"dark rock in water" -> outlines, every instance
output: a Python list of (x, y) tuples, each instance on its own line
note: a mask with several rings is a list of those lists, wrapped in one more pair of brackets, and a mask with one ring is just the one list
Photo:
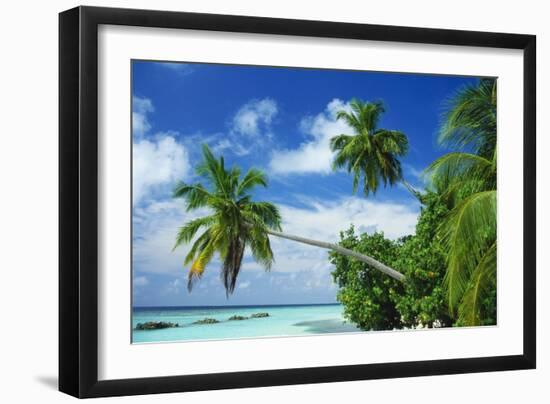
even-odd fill
[(178, 323), (165, 322), (161, 321), (156, 322), (152, 321), (151, 322), (139, 323), (136, 326), (136, 330), (152, 330), (170, 328), (179, 327)]
[(204, 319), (193, 322), (193, 324), (212, 324), (219, 323), (219, 320), (217, 320), (213, 318), (204, 318)]
[(270, 313), (264, 312), (260, 312), (262, 313), (255, 313), (251, 315), (251, 318), (262, 318), (271, 316), (268, 314)]
[(236, 315), (232, 316), (227, 320), (230, 321), (234, 321), (238, 320), (236, 321), (244, 320), (248, 319), (248, 317)]

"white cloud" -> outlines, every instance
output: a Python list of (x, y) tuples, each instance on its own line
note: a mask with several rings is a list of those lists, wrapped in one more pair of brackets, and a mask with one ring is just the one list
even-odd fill
[(253, 100), (242, 106), (233, 118), (233, 125), (232, 130), (236, 133), (249, 136), (256, 136), (260, 134), (262, 130), (269, 130), (273, 119), (274, 119), (278, 112), (278, 107), (276, 101), (270, 98), (266, 98), (259, 100)]
[(134, 139), (132, 152), (133, 156), (133, 205), (137, 204), (148, 195), (150, 191), (154, 191), (156, 187), (170, 185), (186, 176), (190, 170), (189, 156), (186, 147), (175, 139), (176, 132), (160, 133), (144, 138), (151, 128), (148, 118), (148, 114), (154, 111), (154, 107), (150, 99), (133, 96), (132, 100), (133, 104), (133, 131)]
[[(307, 206), (301, 208), (285, 205), (280, 205), (281, 214), (283, 219), (283, 232), (321, 241), (335, 242), (339, 241), (339, 232), (348, 228), (353, 223), (357, 231), (372, 233), (376, 231), (383, 231), (386, 237), (394, 239), (410, 234), (414, 234), (418, 213), (418, 207), (392, 202), (377, 202), (355, 197), (348, 197), (330, 201), (302, 198)], [(329, 262), (327, 250), (272, 236), (270, 238), (275, 260), (269, 276), (272, 287), (289, 292), (317, 293), (323, 291), (331, 294), (336, 288), (331, 275), (334, 266)], [(257, 263), (247, 253), (243, 267), (243, 273), (254, 271), (261, 273), (263, 267)], [(276, 274), (286, 275), (275, 278)]]
[(308, 137), (307, 141), (302, 143), (297, 149), (285, 150), (275, 150), (272, 154), (269, 166), (274, 173), (283, 174), (298, 173), (296, 174), (316, 173), (329, 174), (332, 170), (332, 163), (333, 155), (330, 149), (330, 139), (335, 136), (345, 133), (352, 133), (351, 129), (345, 122), (336, 119), (336, 115), (339, 110), (349, 110), (349, 104), (337, 99), (333, 99), (327, 106), (325, 111), (313, 117), (307, 117), (301, 121), (301, 127)]
[(142, 136), (151, 129), (151, 125), (148, 119), (148, 114), (154, 111), (153, 105), (150, 99), (134, 96), (132, 99), (132, 120), (133, 136)]
[(180, 293), (180, 289), (182, 285), (182, 283), (179, 278), (169, 282), (164, 291), (164, 294), (173, 294), (177, 295)]
[(140, 287), (147, 286), (149, 283), (149, 281), (147, 277), (143, 276), (139, 276), (135, 278), (134, 279), (133, 283), (135, 287), (136, 286)]
[(134, 205), (141, 201), (148, 193), (156, 187), (162, 185), (170, 185), (186, 177), (191, 169), (189, 161), (188, 153), (184, 145), (178, 143), (174, 137), (170, 134), (157, 134), (154, 140), (149, 140), (145, 139), (139, 140), (133, 144), (133, 201)]
[[(424, 189), (430, 182), (428, 176), (423, 169), (419, 169), (410, 164), (404, 163), (402, 165), (404, 170), (404, 174), (405, 180), (417, 189), (420, 190)], [(401, 182), (399, 185), (404, 188), (404, 186)]]
[(240, 157), (250, 154), (253, 150), (266, 149), (271, 144), (273, 135), (271, 129), (272, 124), (279, 111), (278, 106), (276, 101), (270, 98), (254, 99), (241, 106), (231, 120), (228, 133), (224, 134), (218, 134), (211, 136), (210, 142), (212, 150), (216, 153), (223, 153), (228, 152)]
[[(358, 231), (366, 231), (371, 233), (375, 231), (383, 231), (386, 237), (394, 239), (410, 234), (414, 234), (419, 208), (392, 202), (381, 202), (371, 201), (357, 197), (346, 197), (336, 200), (309, 200), (306, 207), (300, 208), (281, 204), (280, 209), (283, 220), (283, 232), (321, 241), (335, 242), (339, 241), (339, 232), (348, 228), (353, 223)], [(331, 265), (328, 260), (327, 250), (271, 236), (271, 241), (276, 260), (271, 271), (284, 272), (293, 272), (308, 271), (326, 280), (330, 278)], [(250, 269), (260, 269), (260, 265), (254, 266), (251, 261), (248, 265)]]
[[(280, 206), (283, 222), (283, 232), (323, 241), (338, 242), (339, 232), (346, 229), (353, 223), (358, 230), (372, 232), (376, 230), (383, 231), (387, 237), (395, 239), (408, 234), (413, 234), (418, 214), (418, 208), (393, 202), (377, 202), (355, 197), (348, 197), (336, 200), (309, 200), (306, 206), (301, 208), (284, 205)], [(204, 209), (192, 212), (185, 212), (185, 201), (177, 199), (153, 202), (143, 208), (135, 208), (134, 213), (134, 261), (140, 273), (181, 273), (183, 277), (188, 269), (183, 266), (184, 257), (189, 249), (189, 245), (181, 247), (171, 253), (178, 228), (188, 221), (210, 213)], [(316, 282), (327, 287), (332, 287), (330, 273), (332, 266), (328, 260), (327, 250), (275, 237), (271, 237), (275, 260), (271, 272), (292, 273), (301, 273), (305, 271), (308, 275), (297, 277), (293, 283), (300, 282), (296, 287), (305, 287), (304, 281), (309, 280), (312, 288)], [(263, 271), (263, 267), (254, 261), (249, 251), (246, 251), (242, 271)], [(207, 269), (217, 274), (220, 262), (216, 260)], [(214, 280), (220, 282), (215, 275)]]
[[(188, 269), (182, 264), (191, 245), (182, 246), (172, 252), (178, 228), (190, 220), (210, 213), (205, 209), (186, 213), (184, 201), (179, 199), (154, 200), (156, 188), (162, 191), (175, 182), (188, 176), (190, 171), (189, 154), (186, 146), (177, 141), (173, 133), (160, 133), (148, 139), (138, 138), (134, 144), (134, 221), (133, 257), (135, 268), (140, 274), (157, 273), (177, 275), (178, 279), (165, 287), (164, 294), (179, 293)], [(418, 209), (407, 205), (371, 201), (356, 197), (347, 197), (336, 200), (325, 200), (302, 198), (303, 207), (299, 208), (284, 204), (280, 205), (285, 232), (319, 240), (336, 242), (340, 232), (353, 223), (359, 231), (384, 231), (387, 237), (395, 238), (414, 232)], [(292, 292), (315, 293), (322, 290), (332, 293), (335, 287), (330, 273), (333, 269), (326, 250), (278, 238), (271, 237), (275, 260), (271, 272), (266, 275), (274, 288)], [(329, 148), (329, 141), (331, 137), (351, 130), (345, 124), (335, 120), (336, 111), (350, 107), (341, 101), (336, 99), (329, 103), (323, 113), (302, 120), (302, 128), (311, 138), (296, 150), (274, 152), (271, 168), (277, 173), (304, 172), (330, 173), (331, 154)], [(237, 113), (229, 138), (214, 146), (218, 152), (228, 149), (235, 154), (246, 154), (254, 147), (265, 146), (269, 139), (270, 126), (277, 113), (276, 103), (270, 99), (248, 103)], [(208, 289), (221, 288), (218, 275), (220, 261), (216, 257), (209, 266), (204, 282), (208, 280)], [(253, 260), (250, 251), (246, 251), (242, 273), (263, 273), (263, 268)], [(152, 103), (139, 99), (136, 104), (136, 111), (141, 111), (145, 118), (153, 108)], [(250, 289), (250, 281), (246, 278), (238, 286), (239, 290)], [(138, 285), (146, 282), (136, 278)]]
[(160, 201), (151, 201), (147, 206), (134, 208), (133, 217), (134, 232), (133, 249), (133, 261), (136, 269), (141, 273), (147, 273), (186, 274), (186, 269), (183, 264), (190, 245), (182, 246), (172, 252), (178, 229), (187, 222), (201, 216), (206, 215), (210, 212), (203, 208), (192, 212), (186, 212), (185, 200), (179, 199), (169, 199)]
[(415, 178), (417, 180), (422, 181), (424, 177), (424, 172), (422, 169), (418, 169), (412, 165), (408, 164), (403, 164), (403, 168), (404, 168), (406, 173), (411, 176)]
[(169, 62), (165, 62), (163, 63), (159, 63), (160, 66), (168, 69), (178, 73), (182, 75), (186, 75), (190, 74), (194, 71), (193, 70), (192, 66), (186, 63)]
[(418, 215), (418, 207), (394, 202), (384, 202), (374, 201), (359, 197), (351, 196), (334, 200), (302, 199), (308, 206), (304, 208), (300, 208), (283, 205), (280, 208), (283, 219), (284, 230), (291, 233), (327, 241), (338, 241), (339, 231), (346, 229), (353, 223), (357, 228), (361, 226), (379, 231), (383, 231), (386, 237), (394, 239), (414, 233)]
[(259, 141), (249, 145), (245, 146), (240, 140), (236, 139), (234, 134), (231, 135), (231, 141), (227, 138), (222, 138), (220, 139), (212, 145), (212, 150), (216, 155), (223, 154), (226, 150), (231, 152), (237, 156), (244, 156), (250, 153), (254, 146), (260, 146), (264, 142)]

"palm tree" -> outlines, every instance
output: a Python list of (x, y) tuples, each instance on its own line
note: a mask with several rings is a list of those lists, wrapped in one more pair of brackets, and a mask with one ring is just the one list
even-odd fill
[(345, 168), (347, 172), (353, 174), (353, 191), (355, 193), (361, 181), (365, 195), (376, 192), (381, 184), (392, 186), (400, 181), (415, 197), (419, 198), (419, 193), (409, 184), (404, 180), (401, 165), (399, 158), (405, 155), (408, 150), (408, 141), (406, 135), (399, 131), (379, 128), (378, 124), (381, 116), (385, 109), (382, 102), (364, 102), (358, 99), (353, 99), (350, 103), (351, 112), (342, 110), (337, 112), (336, 119), (345, 121), (353, 130), (354, 134), (342, 134), (332, 138), (330, 144), (331, 150), (337, 153), (333, 162), (333, 169)]
[[(278, 208), (269, 202), (257, 202), (252, 199), (251, 191), (258, 186), (267, 187), (267, 178), (262, 171), (252, 168), (243, 177), (238, 167), (226, 169), (223, 157), (216, 159), (207, 145), (202, 145), (203, 161), (196, 169), (196, 174), (207, 182), (207, 187), (200, 183), (193, 184), (179, 183), (175, 188), (174, 197), (182, 197), (186, 199), (188, 211), (206, 207), (211, 213), (188, 222), (178, 230), (174, 248), (192, 242), (191, 248), (185, 258), (185, 265), (191, 264), (188, 274), (188, 289), (191, 290), (195, 281), (201, 278), (208, 264), (217, 252), (222, 262), (221, 275), (227, 295), (231, 294), (234, 290), (246, 248), (249, 248), (255, 260), (262, 264), (266, 270), (270, 269), (274, 259), (268, 235), (275, 236), (323, 248), (330, 249), (362, 261), (398, 280), (404, 280), (404, 275), (372, 258), (344, 248), (338, 245), (287, 234), (281, 232), (281, 218)], [(196, 237), (202, 228), (202, 233)]]
[(439, 140), (441, 144), (453, 146), (465, 151), (452, 152), (443, 156), (430, 165), (427, 169), (431, 176), (432, 184), (452, 209), (438, 230), (439, 235), (447, 251), (447, 269), (445, 279), (448, 306), (451, 314), (457, 313), (459, 322), (464, 325), (478, 325), (482, 323), (484, 315), (482, 311), (483, 302), (496, 284), (496, 167), (497, 163), (496, 144), (496, 84), (494, 80), (481, 80), (478, 84), (465, 87), (449, 100), (444, 123), (441, 129)]

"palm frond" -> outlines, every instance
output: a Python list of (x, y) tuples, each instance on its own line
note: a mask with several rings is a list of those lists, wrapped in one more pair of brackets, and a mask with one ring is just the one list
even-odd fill
[(188, 265), (194, 261), (196, 257), (198, 252), (203, 250), (210, 241), (211, 235), (210, 229), (207, 229), (198, 237), (192, 245), (186, 256), (184, 260), (184, 265)]
[(250, 213), (252, 215), (245, 216), (254, 223), (262, 223), (267, 227), (271, 229), (281, 231), (281, 216), (278, 208), (274, 204), (267, 202), (251, 202), (245, 206), (243, 210)]
[(491, 190), (477, 193), (468, 197), (449, 213), (447, 217), (438, 229), (438, 234), (447, 250), (447, 260), (448, 266), (445, 278), (445, 283), (447, 291), (448, 304), (450, 311), (454, 313), (460, 300), (466, 290), (472, 272), (481, 260), (490, 244), (496, 240), (496, 190)]
[(439, 134), (439, 143), (462, 150), (469, 148), (475, 153), (485, 157), (491, 157), (496, 146), (496, 81), (492, 79), (483, 79), (477, 84), (468, 85), (459, 90), (455, 95), (448, 100), (444, 114), (444, 121)]
[(273, 251), (272, 251), (269, 238), (265, 231), (260, 227), (253, 227), (249, 233), (249, 239), (248, 239), (253, 256), (256, 261), (262, 264), (265, 270), (269, 271), (274, 261)]
[(373, 135), (374, 141), (379, 144), (378, 148), (384, 152), (399, 156), (403, 156), (407, 154), (409, 146), (408, 144), (408, 140), (405, 134), (399, 131), (393, 130), (380, 129), (376, 131)]
[(358, 134), (361, 130), (362, 126), (356, 115), (352, 113), (348, 113), (347, 111), (338, 111), (336, 114), (336, 119), (338, 120), (342, 120), (349, 126)]
[(461, 325), (470, 326), (476, 326), (481, 325), (481, 303), (483, 298), (495, 281), (496, 277), (497, 250), (496, 243), (493, 243), (485, 253), (476, 268), (472, 273), (467, 289), (460, 303), (458, 311), (459, 315), (458, 321)]
[(254, 168), (250, 168), (242, 180), (238, 184), (236, 192), (237, 197), (241, 197), (248, 192), (257, 186), (267, 187), (268, 183), (267, 178), (264, 172)]
[(333, 152), (343, 149), (352, 139), (353, 137), (349, 135), (344, 134), (340, 134), (340, 135), (332, 137), (330, 140), (330, 147)]
[(208, 242), (201, 246), (202, 248), (194, 262), (192, 264), (188, 272), (188, 290), (191, 291), (196, 281), (201, 279), (206, 267), (211, 260), (217, 248), (216, 243), (219, 237), (215, 230), (213, 231), (210, 238), (209, 237)]
[(232, 199), (236, 198), (237, 196), (238, 189), (240, 182), (241, 171), (239, 167), (235, 166), (230, 169), (228, 177), (227, 175), (228, 189), (229, 193), (232, 197)]
[(205, 207), (209, 205), (214, 197), (202, 184), (188, 184), (181, 182), (176, 185), (176, 186), (173, 192), (173, 197), (178, 198), (185, 198), (187, 202), (187, 211), (193, 210), (199, 208)]
[(226, 171), (223, 157), (217, 160), (207, 145), (203, 143), (202, 149), (203, 159), (202, 163), (197, 166), (196, 171), (197, 174), (207, 179), (218, 193), (225, 196), (230, 196), (230, 184), (228, 171)]
[[(364, 177), (364, 182), (363, 187), (365, 196), (369, 196), (369, 193), (376, 194), (379, 184), (380, 168), (377, 164), (377, 159), (373, 156), (368, 158), (364, 161), (362, 169)], [(383, 177), (382, 179), (384, 182), (385, 180)]]
[[(364, 195), (375, 194), (380, 185), (392, 185), (403, 180), (403, 176), (401, 164), (398, 158), (405, 155), (408, 151), (408, 140), (405, 134), (396, 130), (379, 129), (378, 125), (381, 115), (386, 111), (382, 101), (372, 102), (364, 102), (358, 99), (353, 99), (350, 103), (351, 112), (345, 111), (339, 111), (337, 117), (346, 121), (354, 131), (353, 135), (342, 134), (334, 137), (330, 140), (330, 146), (335, 155), (332, 164), (333, 170), (344, 168), (353, 176), (353, 192), (355, 193), (362, 182)], [(419, 194), (412, 192), (415, 196)]]
[(182, 244), (185, 244), (191, 241), (200, 228), (212, 225), (218, 220), (218, 216), (214, 214), (195, 219), (188, 222), (183, 226), (179, 228), (176, 238), (176, 242), (173, 248), (173, 250)]
[(452, 152), (441, 157), (436, 160), (424, 171), (431, 181), (436, 190), (443, 194), (457, 191), (458, 190), (467, 191), (467, 195), (475, 193), (484, 190), (496, 188), (496, 166), (495, 162), (475, 154), (462, 152)]
[(377, 101), (368, 103), (364, 103), (359, 100), (360, 109), (360, 113), (359, 118), (364, 128), (368, 134), (372, 134), (377, 129), (379, 121), (381, 116), (385, 111), (385, 107), (381, 101)]
[(244, 254), (245, 244), (243, 240), (239, 237), (234, 237), (231, 241), (228, 247), (224, 260), (222, 268), (222, 273), (223, 283), (226, 291), (226, 295), (233, 293), (238, 275), (240, 271)]

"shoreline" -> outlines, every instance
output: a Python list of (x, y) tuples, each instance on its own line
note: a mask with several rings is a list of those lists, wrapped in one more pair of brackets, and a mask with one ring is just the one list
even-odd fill
[(162, 310), (179, 309), (184, 310), (191, 309), (229, 309), (234, 308), (238, 309), (270, 307), (278, 308), (291, 307), (305, 307), (328, 306), (341, 306), (342, 304), (338, 302), (333, 303), (311, 303), (289, 304), (269, 304), (247, 305), (206, 305), (202, 306), (198, 305), (182, 306), (133, 306), (131, 310)]
[(218, 305), (209, 305), (201, 306), (197, 305), (187, 306), (132, 306), (132, 309), (136, 309), (140, 310), (145, 309), (170, 309), (175, 308), (180, 309), (209, 308), (213, 309), (220, 308), (238, 308), (261, 307), (289, 307), (312, 306), (340, 306), (343, 304), (338, 302), (332, 303), (303, 303), (265, 304), (240, 304)]
[[(132, 318), (132, 343), (192, 341), (208, 340), (290, 336), (324, 334), (348, 332), (359, 332), (355, 326), (345, 321), (342, 306), (336, 302), (329, 304), (301, 305), (242, 306), (176, 307), (161, 308), (157, 307), (134, 310)], [(135, 329), (138, 324), (161, 322), (165, 324), (177, 324), (179, 326), (156, 329)], [(268, 314), (259, 317), (258, 313)]]

